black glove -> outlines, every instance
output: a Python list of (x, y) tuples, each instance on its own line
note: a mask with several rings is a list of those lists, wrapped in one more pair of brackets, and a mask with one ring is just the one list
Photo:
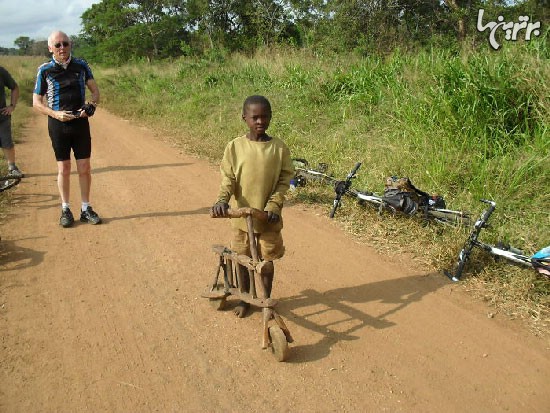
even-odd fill
[(225, 202), (221, 202), (214, 204), (214, 205), (211, 209), (212, 215), (215, 217), (221, 217), (226, 216), (226, 212), (229, 208), (229, 204)]
[(276, 223), (280, 221), (280, 217), (278, 214), (271, 211), (268, 211), (268, 216), (267, 221), (272, 224)]
[(90, 117), (94, 115), (96, 108), (97, 107), (93, 104), (91, 103), (87, 103), (82, 106), (82, 110), (86, 113), (88, 117)]

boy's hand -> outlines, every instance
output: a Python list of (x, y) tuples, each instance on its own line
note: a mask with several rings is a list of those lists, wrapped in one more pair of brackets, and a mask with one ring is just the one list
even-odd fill
[(280, 217), (278, 214), (271, 211), (266, 211), (268, 212), (268, 216), (267, 221), (272, 224), (276, 223), (280, 221)]
[(226, 216), (226, 213), (229, 208), (229, 204), (225, 202), (215, 203), (214, 205), (211, 209), (212, 216), (217, 217), (221, 217)]

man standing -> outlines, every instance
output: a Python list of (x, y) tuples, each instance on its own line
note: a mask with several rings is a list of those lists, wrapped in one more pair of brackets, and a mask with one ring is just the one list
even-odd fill
[[(100, 97), (99, 89), (94, 79), (90, 68), (85, 60), (73, 57), (71, 53), (72, 44), (70, 38), (64, 33), (60, 31), (54, 31), (48, 38), (48, 47), (53, 59), (39, 67), (33, 98), (33, 107), (41, 113), (48, 116), (48, 129), (57, 162), (58, 172), (58, 186), (62, 203), (62, 211), (60, 221), (60, 225), (66, 228), (72, 226), (74, 222), (74, 218), (69, 206), (71, 162), (70, 155), (72, 149), (74, 154), (79, 180), (82, 203), (80, 221), (98, 225), (102, 221), (90, 205), (91, 173), (90, 157), (91, 153), (91, 138), (88, 117), (93, 116)], [(86, 86), (91, 93), (91, 102), (87, 103), (85, 99)]]
[[(8, 163), (8, 174), (14, 177), (21, 178), (23, 175), (15, 163), (15, 150), (11, 130), (11, 115), (15, 108), (19, 97), (19, 87), (15, 81), (6, 69), (0, 66), (0, 145), (3, 149), (4, 155)], [(11, 90), (11, 94), (10, 98), (11, 104), (6, 107), (6, 100), (5, 89), (6, 87)]]

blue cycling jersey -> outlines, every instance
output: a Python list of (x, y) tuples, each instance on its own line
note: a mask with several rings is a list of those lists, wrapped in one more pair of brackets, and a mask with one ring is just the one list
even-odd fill
[(39, 67), (35, 86), (34, 93), (42, 96), (46, 95), (48, 107), (54, 110), (74, 111), (79, 109), (85, 104), (86, 82), (94, 77), (88, 64), (84, 59), (72, 57), (67, 67), (65, 68), (53, 59), (49, 62), (45, 63)]

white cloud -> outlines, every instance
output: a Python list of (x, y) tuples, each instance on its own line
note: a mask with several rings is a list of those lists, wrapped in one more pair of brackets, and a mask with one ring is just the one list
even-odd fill
[(95, 4), (102, 0), (70, 0), (66, 1), (50, 0), (14, 0), (10, 1), (2, 0), (0, 4), (0, 47), (14, 47), (14, 40), (21, 36), (26, 36), (36, 40), (45, 40), (52, 31), (61, 30), (70, 35), (78, 35), (81, 31), (81, 14)]

